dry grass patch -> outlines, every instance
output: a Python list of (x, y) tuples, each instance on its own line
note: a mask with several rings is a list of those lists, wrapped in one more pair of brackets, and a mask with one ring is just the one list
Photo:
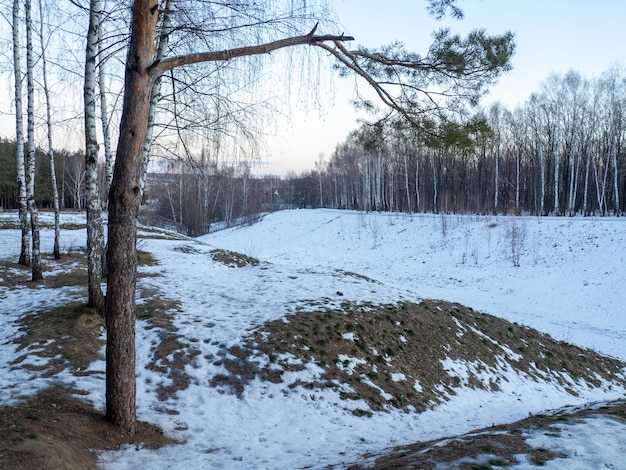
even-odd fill
[(302, 371), (312, 361), (324, 369), (324, 373), (315, 383), (299, 380), (286, 386), (293, 388), (299, 385), (311, 389), (334, 388), (345, 400), (365, 400), (370, 408), (353, 412), (364, 415), (396, 408), (408, 411), (423, 411), (448, 399), (463, 387), (498, 391), (512, 369), (541, 383), (550, 382), (576, 395), (575, 385), (584, 382), (592, 386), (599, 386), (602, 380), (624, 384), (624, 363), (581, 348), (557, 341), (535, 330), (452, 303), (425, 300), (419, 304), (409, 303), (377, 306), (345, 303), (342, 308), (299, 313), (265, 324), (246, 340), (244, 347), (223, 352), (229, 374), (214, 378), (214, 385), (228, 385), (240, 394), (243, 385), (256, 376), (275, 382), (281, 382), (282, 371)]
[(0, 285), (7, 287), (14, 288), (19, 286), (56, 288), (60, 287), (77, 286), (86, 286), (87, 280), (86, 257), (83, 252), (75, 251), (64, 255), (58, 261), (50, 254), (42, 254), (42, 262), (43, 280), (36, 282), (31, 282), (31, 268), (6, 259), (0, 260)]
[[(567, 458), (565, 454), (542, 448), (535, 448), (526, 443), (525, 436), (538, 431), (545, 431), (559, 437), (563, 431), (559, 425), (575, 423), (581, 419), (598, 415), (608, 416), (626, 422), (626, 401), (617, 401), (600, 406), (573, 411), (569, 409), (561, 410), (553, 414), (532, 416), (514, 423), (481, 429), (464, 435), (401, 446), (375, 454), (364, 455), (361, 462), (348, 467), (351, 470), (367, 469), (372, 470), (403, 469), (421, 469), (452, 468), (462, 470), (505, 468), (519, 463), (519, 456), (525, 455), (528, 461), (541, 468), (547, 461), (557, 458)], [(563, 468), (568, 468), (566, 459), (563, 464)]]
[(211, 254), (213, 261), (221, 263), (229, 267), (236, 267), (240, 268), (251, 265), (256, 267), (259, 263), (259, 260), (255, 258), (239, 253), (221, 249), (216, 249), (211, 251)]
[(154, 348), (152, 359), (148, 364), (146, 368), (160, 373), (162, 378), (157, 388), (157, 396), (162, 401), (176, 397), (177, 392), (188, 387), (191, 379), (185, 371), (186, 365), (193, 364), (200, 351), (181, 335), (177, 331), (172, 321), (172, 312), (179, 311), (181, 307), (179, 302), (161, 297), (157, 290), (142, 289), (139, 294), (140, 299), (137, 304), (137, 319), (145, 321), (148, 329), (157, 328), (158, 332), (159, 343)]
[[(15, 218), (10, 219), (6, 218), (0, 219), (0, 230), (19, 230), (21, 229), (17, 213), (15, 213)], [(61, 220), (60, 225), (60, 230), (78, 230), (86, 228), (86, 224), (75, 223), (71, 222), (64, 222)], [(40, 230), (54, 230), (54, 221), (49, 222), (40, 218), (39, 221)], [(61, 213), (61, 219), (63, 218), (63, 213)]]
[(157, 428), (144, 422), (138, 422), (138, 433), (130, 439), (105, 420), (103, 414), (95, 410), (88, 404), (76, 397), (81, 392), (60, 387), (52, 387), (43, 391), (26, 401), (12, 407), (0, 407), (0, 466), (7, 469), (38, 470), (44, 469), (85, 470), (97, 469), (97, 456), (94, 450), (115, 450), (123, 444), (131, 444), (151, 448), (156, 448), (175, 443)]
[[(104, 325), (103, 319), (92, 309), (79, 302), (74, 303), (24, 316), (19, 321), (19, 329), (23, 334), (13, 341), (18, 344), (18, 351), (23, 353), (12, 362), (12, 366), (41, 371), (44, 377), (54, 375), (69, 367), (75, 375), (85, 375), (84, 371), (90, 363), (99, 358), (99, 353), (104, 343), (102, 336)], [(30, 364), (28, 360), (32, 356), (48, 360), (43, 363), (40, 359), (37, 366)]]

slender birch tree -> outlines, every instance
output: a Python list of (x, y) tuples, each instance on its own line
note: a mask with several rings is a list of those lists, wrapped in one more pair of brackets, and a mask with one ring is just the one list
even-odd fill
[(60, 215), (59, 196), (56, 173), (55, 160), (55, 155), (53, 145), (53, 133), (50, 91), (48, 79), (46, 47), (44, 39), (44, 12), (42, 0), (39, 0), (39, 34), (41, 53), (42, 68), (43, 90), (45, 99), (46, 107), (47, 146), (48, 146), (47, 152), (50, 163), (51, 183), (53, 195), (54, 221), (54, 234), (53, 255), (56, 259), (60, 259)]
[[(100, 24), (98, 30), (98, 56), (99, 62), (97, 67), (98, 73), (98, 84), (100, 99), (100, 115), (102, 127), (103, 141), (105, 161), (105, 189), (104, 193), (108, 195), (113, 175), (113, 161), (111, 141), (109, 116), (107, 98), (105, 63), (105, 59), (103, 33), (103, 25)], [(105, 208), (109, 200), (104, 200)]]
[(15, 108), (16, 130), (16, 163), (17, 187), (19, 210), (18, 209), (21, 232), (21, 248), (19, 260), (19, 264), (30, 267), (31, 261), (30, 236), (30, 231), (28, 223), (28, 204), (25, 163), (24, 146), (23, 113), (22, 105), (23, 101), (22, 83), (23, 77), (21, 66), (20, 35), (20, 23), (19, 12), (20, 0), (14, 0), (12, 12), (13, 56), (14, 77), (15, 85)]
[(84, 109), (86, 148), (85, 159), (85, 192), (87, 216), (87, 247), (88, 269), (88, 304), (96, 309), (100, 314), (104, 315), (105, 299), (102, 290), (102, 260), (104, 245), (104, 233), (101, 204), (98, 194), (97, 184), (98, 158), (98, 146), (96, 126), (96, 61), (99, 55), (98, 44), (100, 34), (102, 7), (100, 0), (90, 0), (89, 19), (86, 52), (84, 82)]
[(31, 0), (26, 0), (25, 4), (26, 22), (27, 58), (27, 166), (26, 180), (28, 203), (27, 201), (30, 219), (32, 242), (32, 254), (31, 263), (32, 281), (38, 281), (42, 279), (43, 275), (41, 262), (40, 239), (40, 235), (38, 217), (38, 209), (35, 200), (35, 161), (36, 157), (35, 134), (35, 111), (34, 56), (33, 33), (32, 6)]

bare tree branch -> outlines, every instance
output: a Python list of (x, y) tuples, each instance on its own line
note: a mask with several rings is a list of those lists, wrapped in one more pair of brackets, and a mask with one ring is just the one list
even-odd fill
[(306, 35), (287, 38), (259, 45), (242, 47), (220, 51), (189, 54), (165, 59), (160, 61), (155, 61), (149, 68), (150, 74), (155, 78), (162, 75), (166, 72), (180, 66), (189, 65), (204, 62), (227, 61), (239, 57), (267, 54), (280, 49), (300, 45), (318, 45), (324, 42), (331, 41), (337, 42), (350, 41), (354, 40), (352, 36), (339, 35), (313, 35), (316, 29), (316, 26), (310, 33)]

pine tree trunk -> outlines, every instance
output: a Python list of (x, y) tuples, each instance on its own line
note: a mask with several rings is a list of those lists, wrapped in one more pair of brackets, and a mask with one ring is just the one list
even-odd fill
[(108, 285), (106, 303), (107, 350), (106, 355), (106, 413), (107, 419), (128, 433), (134, 434), (136, 430), (135, 336), (135, 297), (137, 258), (136, 247), (136, 222), (140, 201), (140, 177), (144, 144), (147, 132), (152, 81), (148, 69), (154, 50), (153, 42), (156, 27), (157, 13), (151, 1), (135, 0), (132, 9), (131, 37), (126, 64), (123, 108), (113, 181), (109, 195), (108, 254)]
[(98, 195), (97, 184), (98, 146), (96, 130), (96, 99), (95, 95), (96, 75), (96, 61), (98, 54), (97, 46), (99, 35), (101, 5), (99, 0), (91, 0), (90, 7), (90, 17), (86, 53), (85, 69), (84, 98), (86, 149), (85, 172), (85, 192), (87, 216), (87, 247), (88, 269), (88, 304), (104, 316), (105, 301), (101, 286), (102, 280), (102, 258), (104, 241), (101, 205)]
[(16, 129), (16, 165), (17, 187), (19, 210), (19, 219), (21, 231), (21, 248), (19, 260), (19, 264), (26, 266), (30, 266), (31, 261), (30, 240), (30, 230), (28, 222), (28, 203), (25, 168), (23, 119), (22, 102), (22, 81), (20, 45), (19, 32), (19, 0), (14, 0), (13, 7), (12, 25), (13, 39), (13, 56), (15, 91)]

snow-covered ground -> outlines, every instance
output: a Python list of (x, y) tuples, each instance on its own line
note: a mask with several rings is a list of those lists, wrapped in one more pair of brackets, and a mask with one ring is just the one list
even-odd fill
[[(138, 411), (140, 419), (159, 425), (182, 444), (157, 450), (130, 447), (100, 455), (103, 469), (151, 468), (198, 469), (206, 468), (267, 469), (318, 468), (357, 461), (359, 455), (395, 445), (463, 433), (487, 425), (510, 422), (544, 410), (626, 397), (623, 386), (579, 387), (577, 398), (555, 385), (541, 384), (512, 375), (500, 392), (463, 389), (448, 402), (418, 415), (397, 410), (366, 417), (355, 417), (334, 392), (293, 389), (255, 379), (239, 398), (208, 386), (213, 376), (223, 372), (223, 365), (215, 359), (221, 349), (237, 344), (261, 323), (280, 318), (313, 301), (338, 302), (349, 300), (382, 303), (430, 298), (454, 301), (537, 329), (558, 338), (626, 361), (626, 296), (621, 285), (626, 277), (626, 220), (610, 218), (552, 218), (374, 214), (326, 210), (294, 210), (271, 214), (255, 225), (216, 232), (196, 240), (175, 241), (150, 238), (140, 241), (140, 249), (152, 252), (160, 265), (140, 268), (143, 273), (160, 274), (141, 278), (139, 287), (157, 287), (166, 298), (180, 301), (181, 309), (175, 312), (174, 326), (200, 353), (185, 371), (193, 378), (189, 387), (167, 402), (159, 401), (154, 389), (165, 379), (155, 371), (145, 368), (158, 341), (157, 331), (138, 321)], [(14, 319), (41, 306), (57, 305), (86, 294), (76, 288), (44, 289), (0, 287), (0, 358), (0, 404), (33, 392), (47, 383), (33, 372), (9, 366), (16, 352), (10, 338), (17, 334)], [(540, 434), (531, 437), (538, 445), (572, 454), (566, 465), (557, 460), (547, 463), (545, 468), (597, 468), (607, 464), (619, 469), (626, 449), (626, 425), (605, 417), (582, 421), (556, 439)], [(56, 378), (89, 392), (88, 398), (101, 408), (104, 403), (104, 373), (76, 379), (68, 370)], [(216, 247), (240, 252), (261, 259), (260, 265), (234, 269), (213, 261), (209, 252)], [(13, 229), (0, 231), (0, 258), (17, 258), (19, 233)], [(63, 232), (63, 249), (85, 245), (85, 230)], [(305, 372), (314, 378), (322, 372), (312, 363)], [(52, 234), (47, 232), (42, 236), (44, 250), (51, 246)], [(90, 369), (104, 372), (104, 362), (95, 362)], [(377, 280), (345, 275), (346, 270)]]

